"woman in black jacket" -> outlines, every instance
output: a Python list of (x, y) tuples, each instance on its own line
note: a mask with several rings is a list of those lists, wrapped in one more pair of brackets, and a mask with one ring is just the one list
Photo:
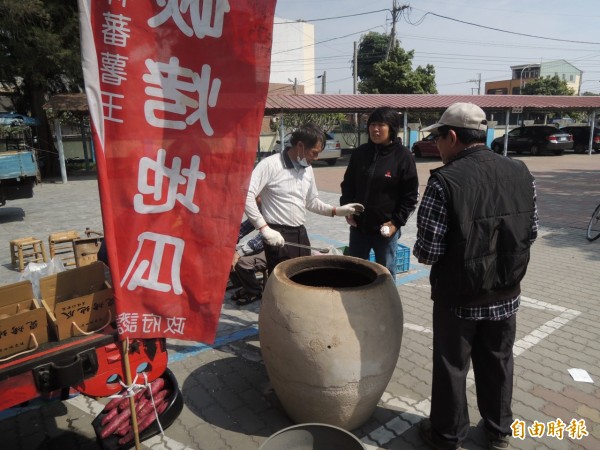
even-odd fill
[(341, 185), (342, 194), (340, 200), (341, 205), (357, 202), (363, 204), (365, 209), (361, 215), (345, 217), (350, 225), (349, 255), (367, 259), (372, 248), (376, 262), (387, 267), (393, 278), (396, 273), (395, 259), (400, 230), (414, 210), (418, 200), (418, 177), (414, 159), (409, 150), (403, 146), (397, 136), (400, 126), (399, 114), (391, 108), (381, 107), (372, 112), (368, 120), (369, 141), (353, 151)]

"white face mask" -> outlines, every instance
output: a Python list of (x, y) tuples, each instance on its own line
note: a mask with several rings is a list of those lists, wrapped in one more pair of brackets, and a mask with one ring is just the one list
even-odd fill
[(300, 158), (299, 154), (296, 159), (298, 163), (299, 164), (303, 167), (308, 167), (309, 165), (309, 164), (306, 159), (304, 155), (304, 149), (303, 151), (303, 156), (304, 157)]
[(296, 157), (297, 161), (300, 165), (304, 167), (308, 167), (309, 165), (309, 164), (304, 156), (301, 160), (299, 156)]

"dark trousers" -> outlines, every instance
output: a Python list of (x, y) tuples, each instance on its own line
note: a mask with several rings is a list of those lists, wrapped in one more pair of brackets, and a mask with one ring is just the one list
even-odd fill
[[(290, 246), (276, 247), (268, 245), (265, 243), (264, 247), (268, 273), (270, 274), (278, 263), (283, 261), (301, 256), (310, 256), (310, 250), (302, 248)], [(285, 241), (288, 242), (297, 243), (310, 246), (308, 235), (304, 226), (292, 227), (281, 225), (269, 224), (269, 227), (281, 233)]]
[(231, 282), (236, 287), (241, 287), (248, 293), (255, 296), (261, 294), (262, 290), (262, 283), (257, 280), (256, 276), (256, 272), (263, 272), (266, 268), (266, 261), (264, 251), (260, 251), (257, 254), (241, 256), (230, 275)]
[(516, 331), (516, 314), (507, 319), (499, 321), (477, 321), (460, 319), (447, 307), (434, 302), (433, 315), (433, 364), (431, 409), (430, 418), (435, 439), (441, 444), (460, 445), (467, 436), (469, 425), (466, 391), (466, 379), (471, 359), (475, 378), (478, 408), (488, 430), (496, 434), (511, 435), (512, 411), (511, 406), (513, 386), (513, 347)]

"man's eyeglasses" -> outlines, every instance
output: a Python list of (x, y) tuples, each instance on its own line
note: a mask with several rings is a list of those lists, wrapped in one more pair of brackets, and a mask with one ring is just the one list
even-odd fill
[(433, 141), (437, 143), (438, 140), (442, 137), (444, 137), (440, 134), (435, 134), (433, 138)]

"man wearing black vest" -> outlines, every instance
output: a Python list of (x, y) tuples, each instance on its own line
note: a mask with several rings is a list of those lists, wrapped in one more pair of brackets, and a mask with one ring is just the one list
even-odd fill
[(448, 108), (437, 123), (424, 129), (434, 134), (444, 166), (432, 171), (418, 211), (417, 222), (418, 231), (413, 253), (420, 263), (432, 265), (430, 277), (433, 306), (433, 358), (431, 408), (430, 417), (420, 423), (420, 434), (430, 446), (439, 449), (457, 449), (466, 438), (470, 424), (467, 407), (466, 380), (469, 364), (473, 363), (478, 407), (483, 420), (490, 450), (507, 448), (513, 420), (511, 407), (513, 383), (513, 347), (516, 330), (516, 315), (520, 302), (520, 282), (526, 273), (531, 245), (537, 236), (537, 215), (534, 180), (524, 163), (494, 153), (485, 145), (487, 122), (484, 110), (471, 103), (455, 103)]

